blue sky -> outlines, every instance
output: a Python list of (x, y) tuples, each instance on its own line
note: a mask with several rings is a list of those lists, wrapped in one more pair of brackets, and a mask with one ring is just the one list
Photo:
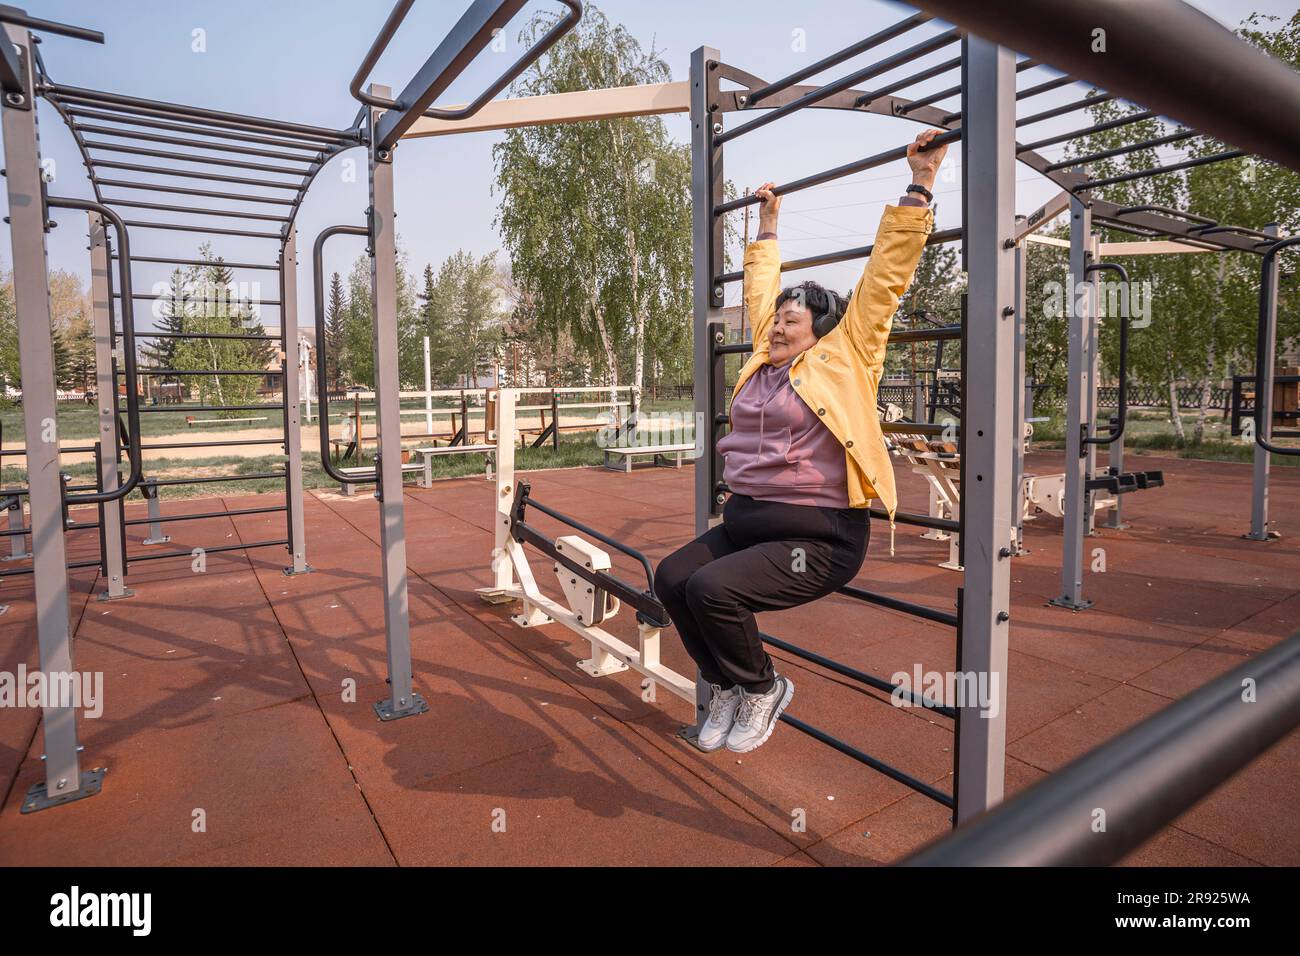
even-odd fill
[[(107, 43), (100, 46), (48, 35), (42, 47), (47, 68), (58, 83), (333, 127), (348, 126), (358, 110), (347, 89), (352, 74), (391, 6), (386, 0), (228, 0), (220, 3), (191, 0), (42, 0), (27, 7), (30, 14), (103, 30)], [(622, 23), (645, 47), (656, 46), (678, 80), (686, 79), (691, 51), (704, 44), (719, 48), (723, 60), (764, 78), (775, 79), (907, 15), (909, 8), (877, 0), (745, 0), (655, 0), (605, 0), (598, 5), (612, 21)], [(404, 141), (395, 161), (399, 235), (416, 271), (463, 248), (480, 255), (497, 249), (491, 147), (502, 134), (490, 132)], [(727, 148), (726, 173), (741, 189), (769, 180), (783, 182), (900, 144), (920, 129), (902, 120), (807, 110), (745, 137)], [(882, 209), (907, 184), (906, 167), (900, 162), (791, 196), (784, 203), (781, 237), (787, 259), (869, 242)], [(336, 160), (315, 181), (299, 215), (301, 321), (310, 317), (309, 250), (319, 229), (338, 222), (360, 223), (367, 199), (364, 175), (346, 183)], [(372, 77), (400, 89), (464, 9), (465, 3), (420, 0)], [(91, 193), (71, 137), (52, 108), (41, 107), (42, 152), (58, 164), (54, 193), (89, 197)], [(534, 0), (509, 28), (506, 57), (485, 52), (440, 101), (447, 104), (466, 102), (517, 55), (516, 29), (534, 9), (559, 9), (557, 3)], [(49, 241), (52, 265), (88, 275), (81, 215), (65, 212)], [(1297, 0), (1197, 0), (1192, 4), (1231, 28), (1252, 11), (1290, 17)], [(133, 251), (140, 255), (192, 255), (199, 236), (155, 230), (132, 235)], [(215, 249), (229, 260), (273, 261), (276, 242), (228, 238)], [(1030, 211), (1056, 191), (1047, 181), (1021, 166), (1018, 176), (1017, 211)], [(939, 186), (939, 227), (956, 224), (959, 211), (958, 180)], [(805, 274), (848, 291), (862, 266), (847, 263)], [(337, 239), (326, 269), (345, 271), (361, 247), (360, 240)], [(1032, 127), (1036, 138), (1080, 125), (1078, 115)], [(879, 57), (940, 29), (929, 26), (868, 56)], [(1080, 95), (1072, 86), (1034, 101), (1044, 108)], [(671, 136), (686, 141), (686, 117), (665, 117)], [(136, 288), (145, 290), (159, 273), (137, 267)], [(869, 61), (857, 59), (818, 79), (829, 80)], [(918, 94), (952, 85), (946, 77), (914, 88)], [(0, 230), (0, 259), (10, 264), (8, 230)], [(205, 52), (192, 50), (195, 29), (204, 31)], [(806, 51), (794, 50), (795, 30), (806, 38)], [(940, 61), (948, 52), (919, 61), (916, 68)], [(273, 308), (263, 318), (272, 327), (279, 321)]]

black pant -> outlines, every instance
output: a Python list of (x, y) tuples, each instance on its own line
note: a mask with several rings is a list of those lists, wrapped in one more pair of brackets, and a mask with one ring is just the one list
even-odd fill
[(831, 593), (852, 580), (864, 562), (869, 536), (869, 516), (866, 508), (834, 508), (785, 504), (732, 493), (725, 506), (722, 522), (661, 561), (655, 576), (655, 592), (668, 611), (703, 680), (727, 688), (737, 685), (752, 693), (764, 693), (773, 686), (774, 674), (771, 659), (764, 649), (753, 612), (779, 610), (805, 604)]

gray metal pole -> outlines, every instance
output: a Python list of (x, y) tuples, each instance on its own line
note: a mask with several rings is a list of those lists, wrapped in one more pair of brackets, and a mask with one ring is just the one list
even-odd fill
[[(1248, 539), (1264, 541), (1279, 538), (1280, 534), (1268, 530), (1269, 518), (1268, 514), (1271, 453), (1255, 443), (1253, 449), (1252, 505), (1250, 533), (1242, 536)], [(1263, 378), (1270, 386), (1275, 374), (1277, 293), (1279, 273), (1279, 259), (1275, 256), (1270, 266), (1271, 280), (1268, 285), (1271, 291), (1265, 306), (1273, 313), (1273, 320), (1268, 324), (1273, 336), (1265, 348), (1266, 361)], [(1277, 236), (1279, 231), (1277, 223), (1270, 223), (1264, 227), (1264, 232), (1271, 236)], [(1259, 402), (1263, 396), (1256, 395), (1255, 401)]]
[[(397, 317), (397, 288), (392, 151), (375, 149), (373, 131), (383, 109), (369, 108), (372, 141), (369, 152), (370, 210), (372, 269), (373, 336), (379, 481), (376, 496), (379, 501), (382, 561), (390, 697), (373, 705), (381, 721), (423, 713), (429, 707), (412, 686), (401, 447)], [(390, 97), (390, 88), (372, 83), (368, 90), (377, 96)]]
[[(57, 414), (46, 244), (46, 216), (35, 105), (31, 39), (26, 29), (6, 24), (4, 29), (20, 60), (23, 92), (6, 93), (0, 108), (13, 261), (13, 291), (17, 317), (33, 560), (33, 577), (40, 666), (48, 684), (64, 684), (73, 672), (57, 423)], [(33, 786), (23, 803), (23, 812), (42, 809), (98, 793), (103, 770), (81, 772), (75, 708), (69, 700), (51, 698), (43, 701), (45, 783)]]
[[(1084, 421), (1088, 422), (1089, 434), (1095, 433), (1098, 419), (1098, 388), (1100, 373), (1100, 360), (1099, 337), (1101, 303), (1100, 294), (1100, 273), (1094, 272), (1087, 276), (1093, 307), (1088, 316), (1088, 325), (1085, 339), (1087, 372), (1084, 393)], [(1092, 492), (1086, 492), (1087, 499), (1083, 514), (1087, 536), (1095, 536), (1095, 512)], [(1097, 447), (1094, 443), (1084, 446), (1087, 454), (1086, 476), (1090, 478), (1096, 475)], [(1087, 258), (1089, 263), (1097, 261), (1099, 256), (1099, 236), (1090, 233)]]
[[(694, 305), (694, 405), (696, 426), (695, 499), (695, 532), (701, 535), (720, 520), (721, 507), (717, 485), (723, 475), (723, 460), (716, 450), (719, 429), (717, 418), (725, 403), (725, 357), (716, 353), (714, 346), (724, 340), (723, 289), (713, 281), (723, 270), (723, 218), (713, 214), (713, 208), (723, 200), (722, 148), (713, 142), (723, 114), (709, 110), (718, 103), (718, 82), (716, 68), (721, 53), (715, 48), (701, 47), (692, 52), (690, 71), (690, 99), (692, 134), (692, 222)], [(696, 671), (697, 727), (706, 718), (711, 690)]]
[(300, 421), (300, 375), (298, 371), (301, 353), (298, 338), (296, 229), (291, 226), (281, 252), (280, 284), (283, 391), (285, 407), (286, 503), (288, 511), (291, 564), (283, 570), (287, 576), (312, 571), (306, 560)]
[(1067, 297), (1073, 308), (1067, 310), (1068, 336), (1068, 370), (1065, 472), (1065, 481), (1062, 556), (1062, 593), (1049, 603), (1079, 611), (1092, 606), (1082, 595), (1083, 545), (1087, 527), (1085, 514), (1090, 508), (1090, 495), (1085, 492), (1087, 469), (1087, 452), (1082, 440), (1089, 432), (1089, 424), (1084, 421), (1088, 369), (1087, 360), (1091, 285), (1086, 281), (1087, 247), (1091, 232), (1091, 209), (1076, 196), (1071, 198), (1071, 233)]
[[(100, 487), (105, 492), (116, 490), (120, 485), (116, 449), (118, 406), (113, 350), (114, 346), (113, 312), (109, 277), (112, 265), (104, 220), (98, 212), (88, 212), (90, 246), (92, 315), (95, 347), (97, 403), (99, 415), (100, 469)], [(133, 592), (125, 586), (125, 573), (123, 558), (124, 529), (122, 507), (114, 500), (99, 507), (104, 550), (103, 563), (107, 586), (98, 596), (99, 600), (112, 600), (132, 596)]]
[[(1025, 371), (1026, 345), (1026, 311), (1027, 253), (1026, 243), (1022, 241), (1016, 244), (1014, 252), (1014, 287), (1015, 302), (1013, 360), (1013, 383), (1011, 393), (1013, 424), (1011, 495), (1012, 503), (1011, 519), (1013, 532), (1012, 553), (1017, 556), (1029, 553), (1023, 543), (1023, 509), (1022, 488), (1024, 473), (1025, 424), (1027, 416)], [(1016, 216), (1018, 230), (1025, 217)]]
[(963, 175), (968, 283), (963, 365), (966, 394), (980, 399), (963, 403), (962, 541), (964, 570), (957, 670), (986, 682), (988, 710), (977, 699), (958, 702), (955, 800), (958, 825), (1001, 801), (1004, 790), (1010, 565), (1012, 446), (1015, 439), (1013, 413), (1016, 292), (1013, 253), (1015, 182), (1015, 52), (972, 36), (963, 40)]

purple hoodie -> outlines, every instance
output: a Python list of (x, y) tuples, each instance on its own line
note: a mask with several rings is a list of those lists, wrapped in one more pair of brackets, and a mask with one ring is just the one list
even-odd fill
[(731, 430), (718, 442), (717, 451), (726, 457), (724, 480), (732, 491), (761, 499), (793, 504), (840, 508), (848, 508), (846, 450), (791, 386), (789, 365), (775, 366), (765, 363), (746, 382), (731, 404)]

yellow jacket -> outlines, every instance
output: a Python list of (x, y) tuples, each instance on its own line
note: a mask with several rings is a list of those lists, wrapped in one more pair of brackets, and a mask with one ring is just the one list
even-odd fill
[[(878, 418), (876, 400), (894, 313), (911, 280), (934, 221), (929, 207), (889, 205), (883, 213), (872, 252), (838, 326), (790, 363), (790, 380), (795, 391), (846, 448), (850, 507), (867, 507), (870, 498), (880, 498), (892, 521), (898, 505), (893, 470)], [(781, 290), (781, 259), (776, 239), (750, 242), (744, 257), (744, 297), (753, 330), (754, 352), (739, 374), (732, 400), (749, 377), (770, 360), (768, 338), (775, 313), (775, 302)]]

